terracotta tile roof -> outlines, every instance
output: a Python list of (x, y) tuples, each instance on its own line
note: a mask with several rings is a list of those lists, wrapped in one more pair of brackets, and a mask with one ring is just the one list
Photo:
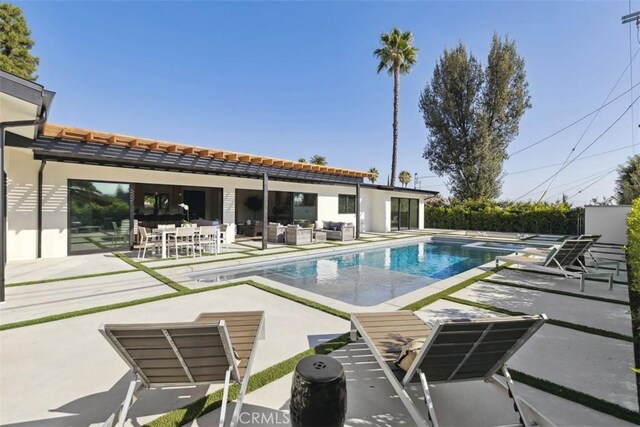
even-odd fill
[(47, 137), (78, 141), (90, 142), (138, 148), (156, 151), (175, 153), (241, 162), (267, 165), (292, 169), (302, 169), (322, 173), (366, 178), (372, 175), (367, 172), (312, 164), (257, 155), (236, 152), (227, 150), (190, 146), (169, 142), (111, 133), (45, 123), (41, 135)]

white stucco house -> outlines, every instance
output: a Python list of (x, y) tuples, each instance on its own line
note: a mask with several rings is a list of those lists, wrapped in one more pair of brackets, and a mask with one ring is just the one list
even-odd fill
[[(0, 121), (3, 127), (2, 150), (7, 189), (0, 198), (6, 212), (4, 234), (7, 260), (25, 260), (43, 257), (62, 257), (79, 253), (113, 250), (118, 244), (119, 233), (127, 234), (136, 222), (151, 225), (201, 219), (237, 224), (239, 234), (258, 235), (264, 219), (285, 224), (325, 221), (354, 223), (357, 234), (363, 231), (384, 232), (392, 230), (423, 228), (424, 200), (438, 192), (365, 184), (368, 172), (305, 163), (208, 147), (198, 147), (107, 132), (51, 124), (46, 121), (55, 94), (39, 85), (0, 71)], [(16, 125), (8, 122), (27, 119)], [(180, 205), (189, 205), (188, 212)]]

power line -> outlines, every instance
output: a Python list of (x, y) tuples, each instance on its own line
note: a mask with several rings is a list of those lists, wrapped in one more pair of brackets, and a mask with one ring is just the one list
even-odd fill
[(549, 197), (549, 199), (553, 199), (567, 192), (579, 187), (583, 185), (587, 182), (597, 179), (604, 175), (608, 174), (617, 169), (617, 166), (613, 168), (608, 168), (604, 170), (570, 182), (553, 187), (551, 189), (563, 187), (570, 184), (575, 184), (566, 188), (561, 191), (556, 193)]
[[(628, 25), (629, 33), (629, 46), (630, 68), (630, 83), (631, 91), (630, 96), (633, 100), (633, 70), (632, 61), (633, 63), (632, 54), (632, 30), (631, 25)], [(634, 114), (634, 110), (632, 106), (631, 113), (631, 118), (630, 122), (631, 126), (631, 137), (632, 143), (634, 147), (633, 152), (635, 155), (635, 141)], [(631, 0), (628, 0), (628, 11), (631, 15)], [(637, 33), (640, 29), (638, 26), (638, 22), (636, 19), (636, 27)]]
[(538, 185), (521, 196), (516, 199), (517, 201), (526, 196), (530, 194), (545, 184), (567, 167), (577, 160), (580, 156), (592, 146), (614, 126), (618, 122), (622, 119), (630, 109), (638, 100), (640, 96), (637, 96), (633, 101), (623, 112), (620, 116), (619, 116), (597, 137), (579, 153), (562, 167), (554, 174)]
[[(632, 68), (635, 57), (640, 50), (640, 48), (636, 50), (636, 54), (632, 56), (631, 45), (629, 53), (630, 59), (628, 64), (620, 75), (603, 101), (601, 107), (605, 104), (620, 82), (629, 68), (631, 74), (632, 72)], [(592, 117), (577, 141), (569, 152), (562, 164), (561, 169), (570, 158), (577, 147), (581, 142), (595, 120), (598, 116), (601, 110), (598, 110)], [(546, 193), (559, 175), (558, 172), (548, 184), (544, 194), (541, 196), (540, 201), (544, 198)], [(632, 102), (631, 113), (632, 123), (633, 121), (633, 104)], [(632, 131), (632, 145), (636, 145), (633, 139), (633, 128)], [(633, 101), (633, 90), (631, 90), (631, 96)], [(632, 87), (633, 82), (632, 80), (631, 85)]]
[[(636, 87), (640, 84), (640, 82), (638, 82), (629, 89), (617, 95), (615, 98), (596, 109), (585, 115), (576, 120), (562, 128), (539, 140), (520, 149), (509, 155), (510, 158), (537, 145), (548, 140), (562, 132), (572, 127), (594, 114), (598, 112), (604, 108), (610, 105), (622, 97), (630, 92)], [(640, 52), (639, 48), (634, 57)]]
[[(548, 168), (560, 165), (562, 165), (562, 161), (557, 163), (555, 163), (528, 169), (511, 172), (507, 172), (504, 176), (509, 176), (521, 174), (539, 170)], [(630, 145), (622, 147), (582, 157), (582, 158), (575, 161), (579, 161), (586, 160), (592, 158), (597, 157), (619, 151), (625, 150), (633, 147), (633, 145)]]
[(567, 200), (569, 200), (576, 196), (580, 194), (584, 191), (592, 186), (609, 175), (617, 169), (618, 168), (614, 168), (614, 169), (610, 171), (604, 175), (600, 177), (593, 182), (586, 186), (576, 193), (571, 196), (569, 196)]

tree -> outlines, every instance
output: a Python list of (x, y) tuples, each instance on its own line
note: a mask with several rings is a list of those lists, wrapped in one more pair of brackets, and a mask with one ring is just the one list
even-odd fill
[(30, 50), (35, 44), (30, 36), (31, 32), (28, 26), (21, 9), (8, 3), (0, 3), (0, 68), (18, 76), (30, 80), (37, 80), (35, 73), (40, 59), (30, 54)]
[(616, 199), (619, 204), (632, 204), (634, 199), (640, 197), (640, 155), (636, 155), (628, 159), (628, 162), (622, 165), (618, 169), (619, 176), (616, 181)]
[(263, 209), (263, 199), (257, 196), (250, 196), (245, 200), (244, 204), (249, 210), (253, 211), (253, 217), (255, 223), (257, 212)]
[(326, 157), (319, 155), (315, 154), (317, 155), (314, 155), (310, 158), (309, 163), (317, 165), (323, 165), (321, 166), (327, 165), (327, 162)]
[(419, 49), (413, 46), (413, 37), (411, 32), (401, 32), (398, 28), (394, 27), (391, 32), (381, 34), (380, 41), (382, 46), (374, 51), (374, 54), (380, 61), (377, 68), (378, 73), (386, 69), (388, 75), (393, 76), (394, 80), (393, 142), (392, 151), (391, 178), (390, 186), (394, 186), (395, 182), (397, 158), (398, 132), (399, 94), (399, 78), (400, 74), (408, 74), (417, 60), (417, 53)]
[(406, 187), (411, 181), (411, 175), (408, 171), (404, 170), (400, 172), (398, 178), (403, 187)]
[(371, 167), (368, 172), (372, 175), (368, 178), (371, 183), (375, 183), (379, 176), (379, 173), (376, 167)]
[(306, 159), (303, 157), (302, 157), (297, 160), (297, 161), (301, 163), (307, 163)]
[(486, 68), (461, 43), (452, 50), (446, 49), (436, 65), (431, 82), (427, 84), (420, 98), (419, 105), (426, 126), (429, 132), (428, 141), (423, 154), (433, 172), (440, 176), (447, 175), (449, 179), (449, 188), (453, 195), (460, 199), (495, 199), (501, 192), (503, 162), (508, 158), (506, 148), (519, 132), (519, 122), (525, 112), (531, 105), (523, 58), (517, 52), (515, 42), (494, 34)]

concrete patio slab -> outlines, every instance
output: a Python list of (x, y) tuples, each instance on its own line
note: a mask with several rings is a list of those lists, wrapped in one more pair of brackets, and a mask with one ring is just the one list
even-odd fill
[(490, 305), (512, 311), (533, 314), (545, 313), (551, 318), (581, 325), (592, 327), (630, 336), (632, 335), (631, 320), (628, 306), (586, 299), (560, 295), (484, 282), (479, 282), (451, 295), (455, 297)]
[[(414, 425), (405, 408), (365, 344), (358, 340), (330, 354), (343, 365), (347, 382), (348, 405), (345, 426), (355, 427), (368, 426), (393, 427)], [(487, 425), (483, 423), (487, 414), (492, 417), (499, 415), (502, 422), (516, 422), (510, 401), (493, 386), (479, 381), (432, 386), (432, 390), (436, 412), (440, 425), (457, 427)], [(597, 427), (614, 425), (626, 427), (632, 424), (516, 382), (516, 389), (522, 397), (558, 426), (590, 426)], [(268, 426), (289, 425), (289, 410), (292, 375), (288, 375), (246, 396), (239, 425), (261, 425)], [(219, 408), (187, 425), (191, 427), (201, 427), (217, 425), (220, 414)], [(425, 406), (421, 390), (415, 384), (408, 388), (413, 401), (421, 413), (426, 416)], [(493, 411), (486, 411), (486, 407), (492, 407)]]
[(638, 412), (638, 400), (634, 373), (630, 368), (634, 366), (633, 343), (595, 335), (547, 324), (542, 327), (515, 355), (511, 360), (510, 367), (538, 378), (545, 379), (631, 409)]
[(579, 285), (579, 279), (567, 278), (560, 276), (530, 272), (509, 268), (500, 271), (489, 278), (492, 280), (502, 280), (513, 283), (569, 292), (581, 295), (588, 295), (614, 299), (622, 301), (629, 301), (628, 286), (614, 283), (612, 291), (608, 289), (608, 283), (590, 280), (585, 280), (585, 288), (584, 292), (580, 292)]
[(151, 268), (165, 267), (178, 266), (182, 264), (186, 264), (196, 262), (207, 262), (216, 263), (225, 260), (249, 257), (250, 255), (240, 252), (228, 252), (224, 251), (216, 255), (210, 255), (191, 257), (181, 257), (176, 260), (175, 258), (160, 260), (154, 260), (153, 262), (145, 263), (143, 264)]
[(35, 260), (19, 261), (13, 261), (8, 263), (6, 269), (6, 284), (21, 282), (48, 280), (58, 278), (111, 272), (122, 270), (130, 270), (133, 268), (125, 262), (110, 253), (100, 253), (102, 254), (79, 255), (63, 258), (43, 258)]
[[(103, 323), (192, 321), (201, 312), (256, 310), (265, 310), (266, 339), (259, 343), (254, 373), (347, 331), (347, 321), (247, 286), (241, 286), (202, 294), (180, 297), (142, 305), (6, 331), (0, 333), (0, 354), (3, 368), (0, 372), (0, 394), (2, 398), (2, 424), (41, 427), (74, 426), (87, 426), (104, 421), (125, 395), (129, 377), (127, 366), (97, 330)], [(142, 395), (130, 412), (136, 426), (143, 424), (168, 411), (175, 409), (219, 388), (220, 384), (208, 387), (150, 390)]]
[(6, 289), (6, 302), (0, 305), (0, 323), (9, 323), (31, 319), (83, 309), (171, 293), (176, 291), (143, 272), (134, 272), (40, 284), (10, 287)]
[[(633, 345), (629, 342), (604, 337), (546, 324), (516, 353), (509, 363), (509, 367), (533, 376), (551, 381), (637, 411), (638, 406), (635, 376), (630, 367), (634, 366)], [(420, 310), (416, 314), (426, 322), (432, 324), (440, 318), (469, 318), (503, 316), (502, 314), (441, 300)], [(566, 414), (564, 419), (574, 419), (570, 415)], [(578, 408), (587, 409), (578, 404)]]

